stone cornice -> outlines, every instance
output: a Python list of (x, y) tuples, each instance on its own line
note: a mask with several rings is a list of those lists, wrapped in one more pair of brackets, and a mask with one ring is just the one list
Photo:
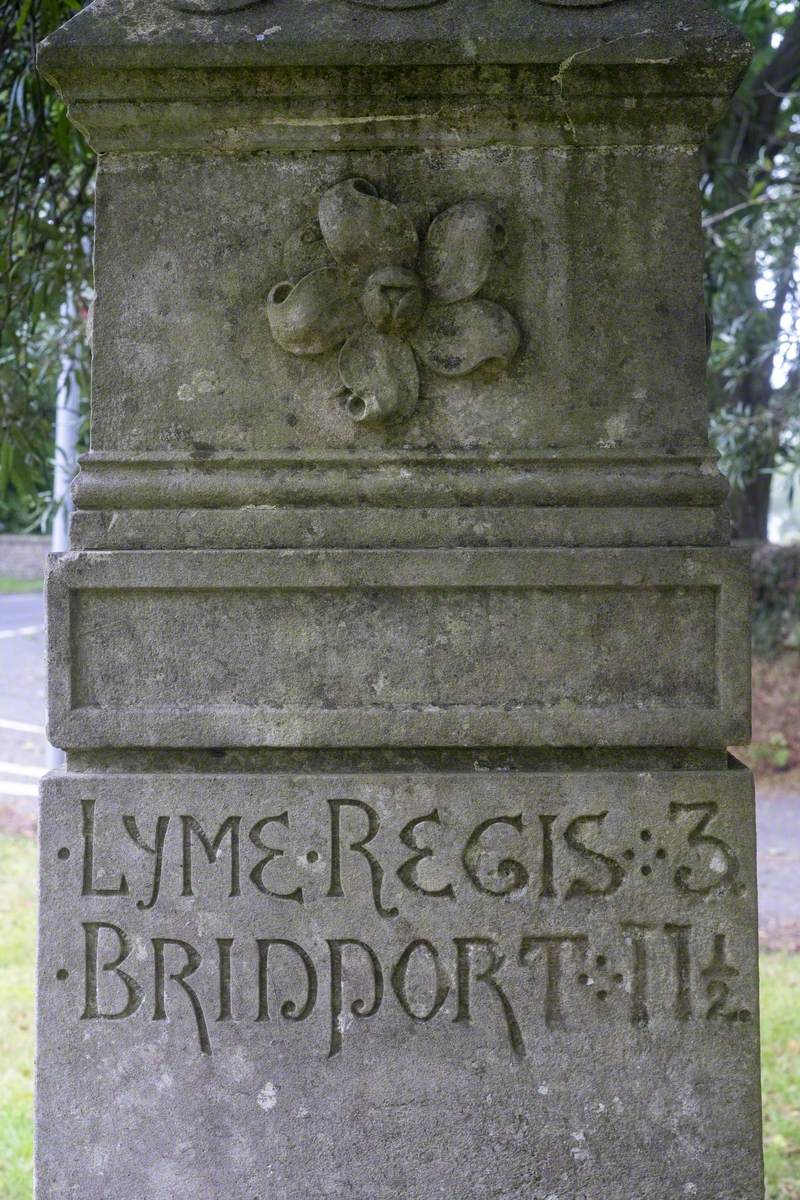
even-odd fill
[(277, 0), (212, 18), (174, 11), (158, 0), (98, 0), (40, 46), (39, 68), (69, 101), (72, 117), (99, 151), (297, 148), (350, 149), (431, 145), (662, 144), (700, 141), (718, 116), (749, 62), (750, 50), (737, 31), (695, 0), (631, 0), (591, 9), (559, 8), (507, 0), (488, 6), (477, 0), (456, 0), (421, 11), (357, 11), (345, 0)]
[(424, 9), (359, 11), (349, 0), (264, 0), (239, 11), (205, 15), (179, 11), (163, 0), (95, 0), (42, 44), (42, 62), (48, 72), (88, 68), (183, 69), (244, 67), (268, 70), (281, 66), (408, 66), (480, 65), (489, 63), (561, 66), (663, 62), (677, 69), (695, 62), (713, 68), (723, 86), (748, 65), (750, 49), (740, 32), (702, 0), (619, 0), (611, 5), (559, 7), (520, 0), (450, 0)]
[[(524, 70), (531, 87), (522, 97), (498, 96), (495, 85), (486, 91), (437, 93), (434, 86), (416, 96), (396, 96), (376, 109), (376, 94), (350, 94), (345, 101), (319, 96), (240, 98), (244, 85), (240, 76), (228, 77), (232, 93), (201, 99), (194, 95), (176, 99), (153, 99), (132, 88), (117, 99), (86, 94), (78, 87), (72, 94), (69, 115), (99, 153), (167, 151), (294, 149), (343, 150), (428, 147), (472, 148), (495, 144), (527, 146), (697, 145), (724, 110), (727, 94), (707, 90), (702, 72), (693, 77), (694, 90), (675, 90), (663, 70), (637, 68), (628, 91), (603, 90), (597, 70), (576, 72), (568, 88), (549, 83), (549, 94), (536, 89), (537, 72)], [(249, 80), (251, 96), (258, 91), (258, 79)], [(447, 72), (436, 72), (438, 84)], [(223, 80), (215, 78), (217, 93)], [(85, 88), (90, 94), (97, 80)]]

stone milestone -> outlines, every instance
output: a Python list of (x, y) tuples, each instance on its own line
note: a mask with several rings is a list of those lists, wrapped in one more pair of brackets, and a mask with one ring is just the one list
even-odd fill
[(749, 736), (749, 563), (729, 542), (725, 489), (707, 442), (699, 149), (750, 59), (740, 35), (700, 0), (414, 0), (95, 0), (41, 46), (40, 65), (99, 154), (91, 444), (76, 482), (70, 551), (49, 564), (50, 735), (68, 760), (42, 784), (36, 1200), (433, 1200), (760, 1200), (762, 1192), (753, 781), (726, 750)]

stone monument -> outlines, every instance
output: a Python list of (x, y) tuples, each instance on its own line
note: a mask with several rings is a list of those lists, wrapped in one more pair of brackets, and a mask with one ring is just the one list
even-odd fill
[(67, 751), (67, 768), (44, 781), (42, 798), (37, 1200), (646, 1200), (758, 1200), (762, 1194), (752, 779), (725, 750), (749, 737), (748, 561), (729, 546), (725, 487), (708, 447), (698, 149), (748, 63), (739, 34), (699, 0), (96, 0), (43, 44), (39, 63), (98, 152), (92, 444), (76, 484), (70, 551), (49, 566), (50, 740)]

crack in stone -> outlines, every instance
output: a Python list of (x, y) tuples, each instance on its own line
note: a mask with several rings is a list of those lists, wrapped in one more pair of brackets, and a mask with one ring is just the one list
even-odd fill
[(603, 47), (612, 45), (628, 39), (645, 37), (653, 33), (653, 29), (647, 29), (638, 33), (621, 35), (609, 41), (601, 41), (583, 49), (575, 52), (561, 62), (555, 75), (550, 78), (558, 89), (559, 99), (565, 109), (565, 116), (572, 136), (576, 139), (577, 133), (574, 121), (566, 108), (564, 97), (564, 78), (566, 74), (572, 67), (577, 59)]

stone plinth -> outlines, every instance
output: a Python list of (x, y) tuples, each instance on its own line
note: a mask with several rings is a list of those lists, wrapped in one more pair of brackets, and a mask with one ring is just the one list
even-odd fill
[(754, 971), (756, 909), (752, 785), (745, 770), (712, 771), (617, 771), (413, 772), (330, 774), (81, 774), (45, 783), (42, 854), (45, 919), (40, 950), (44, 1020), (39, 1052), (52, 1069), (40, 1096), (39, 1194), (72, 1198), (90, 1185), (106, 1200), (143, 1196), (371, 1197), (587, 1195), (622, 1200), (637, 1196), (757, 1196), (759, 1185), (757, 982)]
[(696, 0), (621, 0), (592, 4), (459, 0), (397, 8), (374, 0), (228, 1), (97, 0), (42, 46), (39, 63), (99, 152), (92, 440), (76, 484), (71, 551), (50, 564), (50, 740), (67, 750), (67, 769), (46, 779), (43, 790), (37, 1200), (392, 1198), (540, 1200), (759, 1200), (761, 1193), (755, 880), (751, 778), (725, 751), (749, 736), (749, 586), (746, 560), (729, 546), (725, 487), (708, 448), (698, 150), (749, 60), (738, 33)]

